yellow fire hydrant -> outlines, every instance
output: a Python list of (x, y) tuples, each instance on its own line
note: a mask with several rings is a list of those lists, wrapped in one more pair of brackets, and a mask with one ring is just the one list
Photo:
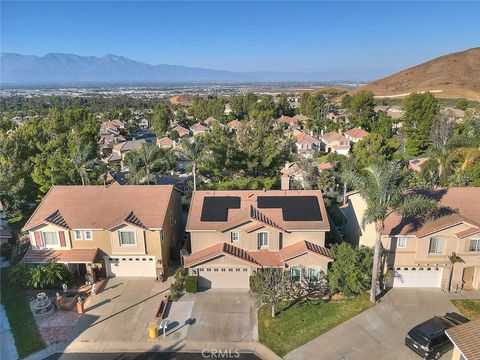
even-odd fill
[(158, 337), (158, 325), (155, 323), (150, 323), (148, 327), (148, 335), (149, 339), (154, 339)]

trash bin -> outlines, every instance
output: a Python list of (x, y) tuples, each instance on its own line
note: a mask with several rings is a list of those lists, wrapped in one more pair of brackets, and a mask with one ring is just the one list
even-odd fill
[(77, 304), (77, 310), (78, 314), (83, 314), (84, 312), (84, 304), (81, 298), (79, 296)]
[(150, 323), (148, 327), (148, 338), (150, 339), (154, 339), (158, 337), (158, 327), (156, 323)]

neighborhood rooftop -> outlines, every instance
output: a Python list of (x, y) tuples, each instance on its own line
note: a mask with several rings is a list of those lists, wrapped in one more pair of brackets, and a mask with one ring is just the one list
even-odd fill
[(130, 185), (114, 186), (56, 186), (52, 187), (24, 227), (27, 230), (45, 223), (55, 224), (68, 229), (109, 229), (122, 223), (128, 223), (140, 227), (145, 227), (150, 229), (161, 228), (165, 217), (168, 203), (174, 189), (173, 185), (148, 185), (140, 186)]

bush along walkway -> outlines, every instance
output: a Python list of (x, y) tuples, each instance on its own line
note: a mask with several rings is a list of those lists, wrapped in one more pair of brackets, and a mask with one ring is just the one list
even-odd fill
[(15, 342), (16, 348), (18, 353), (18, 357), (23, 358), (44, 348), (45, 346), (38, 329), (29, 306), (28, 299), (24, 292), (10, 286), (8, 282), (8, 268), (3, 268), (0, 275), (1, 279), (1, 290), (0, 299), (6, 313)]

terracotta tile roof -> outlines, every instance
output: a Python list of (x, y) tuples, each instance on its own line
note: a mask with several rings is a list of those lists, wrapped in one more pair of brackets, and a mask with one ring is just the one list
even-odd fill
[(304, 132), (303, 132), (296, 130), (294, 133), (294, 134), (296, 141), (297, 144), (313, 144), (317, 145), (320, 144), (320, 140)]
[(242, 124), (242, 122), (240, 120), (236, 119), (231, 121), (227, 124), (229, 128), (236, 130), (238, 130)]
[[(221, 231), (226, 228), (231, 228), (247, 222), (250, 216), (249, 212), (251, 207), (258, 208), (257, 201), (257, 197), (262, 196), (284, 196), (288, 197), (313, 196), (317, 198), (321, 216), (321, 220), (303, 221), (285, 221), (283, 216), (282, 209), (278, 208), (262, 208), (261, 211), (263, 215), (269, 219), (280, 228), (285, 229), (285, 231), (308, 230), (328, 231), (330, 229), (321, 190), (270, 190), (266, 191), (258, 190), (227, 190), (225, 191), (197, 191), (192, 194), (189, 213), (187, 222), (186, 231), (206, 230), (215, 231)], [(240, 197), (240, 209), (228, 209), (227, 221), (201, 221), (201, 216), (205, 197)]]
[(162, 228), (166, 214), (166, 210), (174, 189), (173, 185), (124, 185), (122, 186), (55, 186), (51, 188), (24, 227), (27, 230), (45, 223), (45, 219), (58, 210), (67, 225), (73, 229), (108, 229), (113, 222), (126, 219), (132, 211), (146, 228)]
[(418, 158), (410, 160), (409, 161), (409, 167), (414, 171), (420, 172), (421, 170), (422, 165), (427, 161), (430, 159), (427, 157), (420, 157), (422, 158)]
[[(478, 199), (480, 199), (480, 187), (453, 187), (449, 188), (438, 188), (430, 190), (415, 190), (414, 192), (425, 196), (438, 202), (438, 210), (435, 215), (431, 218), (426, 219), (421, 216), (403, 218), (399, 213), (395, 212), (391, 213), (385, 220), (385, 226), (383, 234), (388, 235), (415, 235), (418, 237), (422, 237), (442, 229), (463, 223), (469, 224), (473, 227), (480, 227), (480, 208)], [(459, 235), (466, 236), (462, 231)]]
[(118, 151), (119, 153), (123, 153), (127, 152), (131, 150), (139, 150), (144, 143), (146, 143), (146, 141), (142, 139), (140, 140), (132, 140), (120, 143), (114, 145), (114, 150)]
[(177, 125), (171, 130), (173, 131), (177, 131), (180, 137), (189, 136), (190, 134), (189, 130), (179, 125)]
[(203, 249), (184, 258), (184, 266), (187, 267), (193, 266), (198, 264), (215, 258), (219, 256), (225, 255), (229, 255), (242, 260), (249, 262), (253, 264), (259, 265), (253, 257), (246, 251), (242, 249), (227, 243), (219, 243), (214, 245), (207, 248)]
[(214, 123), (219, 121), (215, 118), (211, 116), (212, 117), (207, 118), (205, 121), (205, 123), (209, 125), (210, 126)]
[(175, 141), (167, 137), (164, 137), (160, 139), (157, 139), (157, 146), (164, 148), (170, 147), (174, 147), (175, 145)]
[(134, 213), (135, 212), (131, 211), (124, 220), (127, 223), (133, 225), (137, 227), (141, 227), (142, 228), (147, 229), (146, 227), (141, 221)]
[(446, 334), (460, 351), (467, 360), (475, 360), (480, 359), (480, 318), (466, 323), (461, 325), (455, 326), (446, 330)]
[(45, 218), (45, 222), (62, 227), (66, 229), (70, 229), (67, 223), (58, 209), (57, 209), (50, 215)]
[(341, 145), (349, 145), (349, 143), (347, 139), (342, 135), (336, 132), (330, 132), (322, 135), (322, 140), (328, 143), (333, 142), (337, 142)]
[(301, 241), (294, 244), (285, 247), (280, 250), (280, 256), (283, 261), (302, 255), (308, 252), (321, 256), (329, 258), (333, 260), (327, 248), (312, 243), (307, 241)]
[(370, 133), (362, 129), (357, 127), (358, 128), (353, 128), (345, 132), (345, 136), (346, 135), (350, 137), (360, 139), (365, 137), (369, 135)]
[(82, 249), (60, 250), (54, 250), (48, 249), (36, 250), (30, 249), (26, 254), (23, 259), (26, 263), (42, 263), (50, 261), (54, 261), (60, 263), (88, 263), (100, 261), (97, 258), (98, 249)]
[(319, 170), (322, 171), (326, 171), (334, 169), (335, 166), (331, 163), (329, 162), (325, 162), (317, 165)]
[(283, 267), (286, 260), (308, 253), (319, 256), (325, 257), (333, 261), (333, 259), (330, 255), (328, 249), (314, 244), (307, 241), (301, 241), (284, 248), (279, 251), (271, 251), (263, 249), (256, 251), (247, 251), (237, 247), (228, 243), (220, 243), (216, 244), (192, 254), (184, 258), (184, 263), (185, 267), (191, 267), (226, 254), (246, 261), (258, 266), (269, 267)]
[(295, 162), (287, 162), (284, 168), (282, 168), (281, 173), (284, 175), (291, 175), (299, 171), (300, 169), (297, 163)]
[(455, 237), (456, 236), (459, 238), (467, 237), (467, 236), (475, 234), (480, 232), (480, 227), (472, 227), (468, 229), (455, 233)]
[(205, 126), (199, 123), (196, 123), (190, 127), (190, 131), (191, 130), (196, 133), (203, 133), (208, 131), (210, 129)]
[(297, 122), (301, 121), (304, 122), (310, 119), (307, 116), (300, 114), (297, 115), (293, 116), (293, 120)]

